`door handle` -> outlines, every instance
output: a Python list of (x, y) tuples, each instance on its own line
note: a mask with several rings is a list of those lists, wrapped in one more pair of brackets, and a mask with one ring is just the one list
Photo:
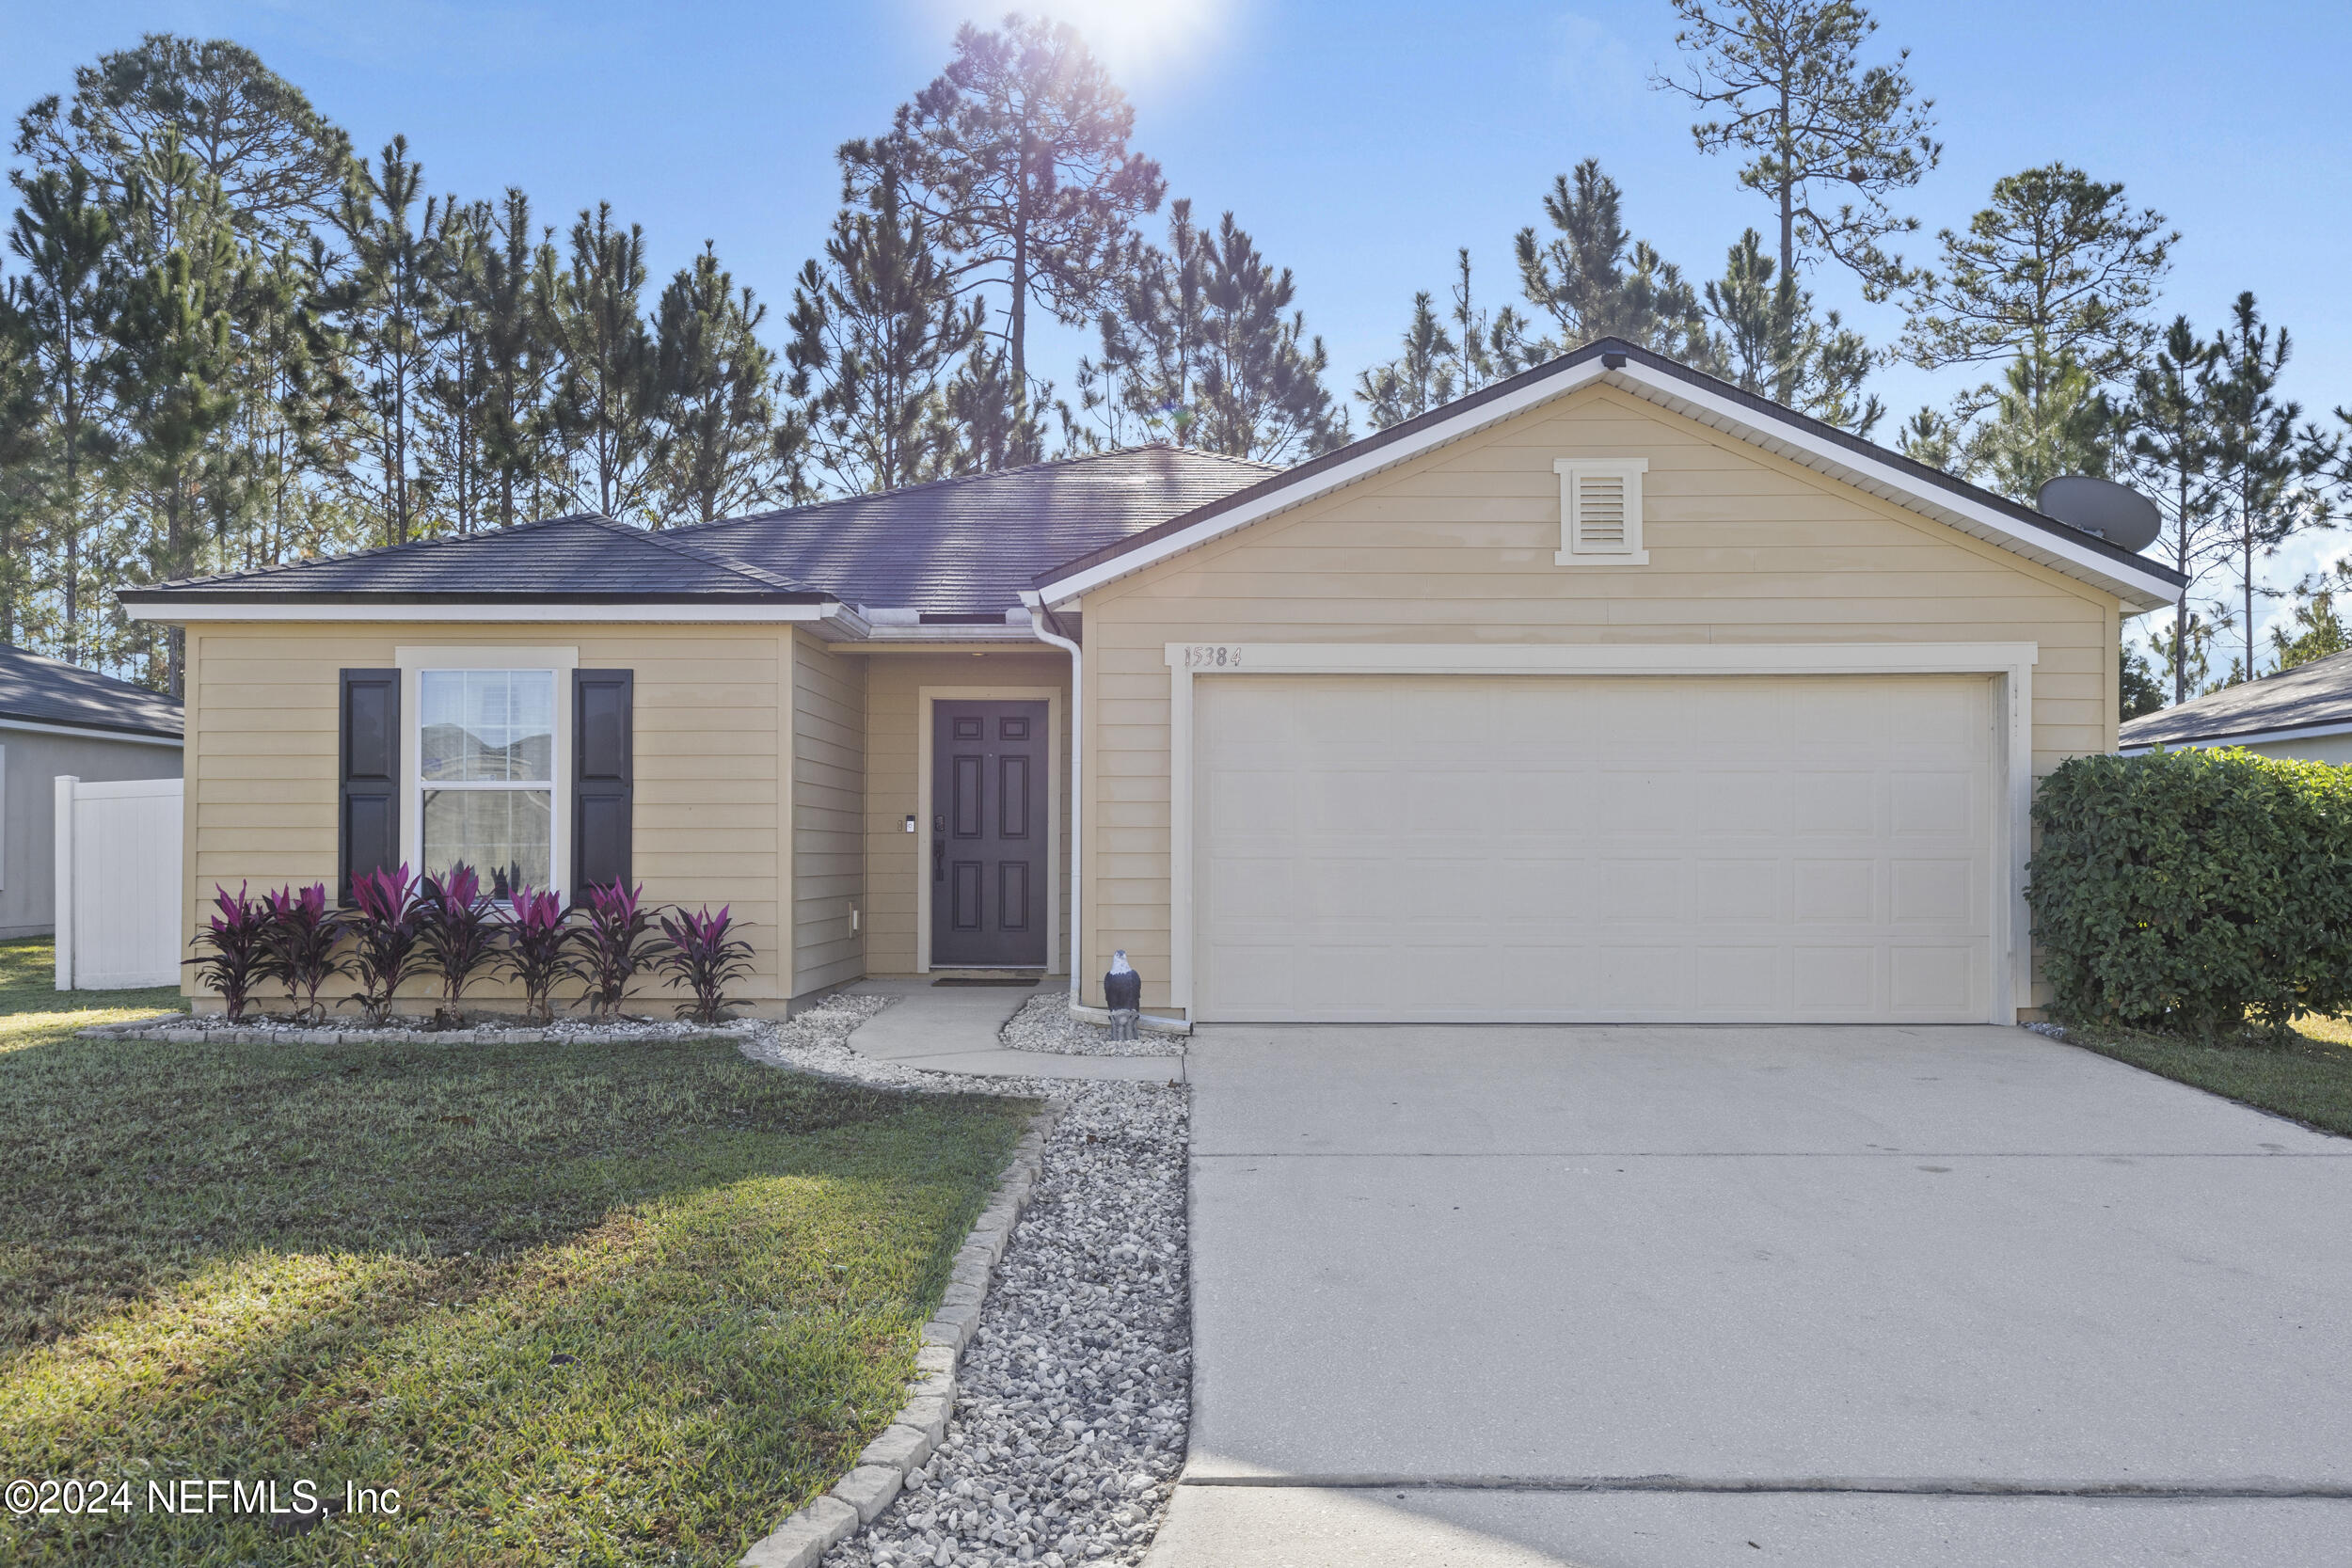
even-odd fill
[(933, 863), (933, 879), (935, 883), (944, 882), (945, 839), (935, 838), (932, 846)]

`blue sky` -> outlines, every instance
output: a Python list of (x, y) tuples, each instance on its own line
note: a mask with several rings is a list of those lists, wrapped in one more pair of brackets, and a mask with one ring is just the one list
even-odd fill
[[(1456, 245), (1471, 246), (1489, 306), (1511, 297), (1507, 247), (1555, 173), (1592, 154), (1626, 187), (1629, 226), (1694, 275), (1712, 276), (1740, 227), (1768, 218), (1763, 199), (1737, 187), (1732, 164), (1692, 150), (1688, 107), (1645, 83), (1675, 59), (1667, 0), (1422, 7), (1360, 0), (1058, 0), (1045, 7), (1094, 35), (1136, 102), (1137, 141), (1202, 213), (1232, 207), (1272, 261), (1295, 269), (1311, 328), (1326, 337), (1338, 384), (1391, 352), (1414, 290), (1445, 286)], [(711, 239), (727, 265), (784, 313), (792, 274), (819, 243), (838, 197), (831, 151), (844, 137), (872, 132), (944, 64), (957, 21), (996, 12), (933, 0), (806, 5), (694, 0), (490, 4), (369, 0), (1, 0), (0, 108), (69, 87), (72, 67), (152, 28), (238, 39), (303, 87), (366, 149), (405, 132), (434, 189), (482, 197), (518, 182), (550, 222), (601, 198), (646, 230), (657, 280)], [(2352, 9), (2339, 4), (1881, 0), (1878, 54), (1908, 45), (1915, 81), (1935, 99), (1946, 159), (1911, 199), (1927, 230), (1963, 224), (2001, 173), (2059, 158), (2163, 211), (2183, 232), (2164, 304), (2210, 330), (2238, 290), (2251, 288), (2297, 342), (2288, 389), (2317, 413), (2352, 401), (2351, 161), (2344, 133), (2342, 66), (2352, 55)], [(1897, 419), (1974, 378), (1894, 368), (1874, 383)], [(1877, 342), (1893, 338), (1900, 319), (1826, 273), (1814, 285)], [(2343, 532), (2294, 550), (2271, 568), (2282, 582), (2352, 544)], [(1032, 354), (1066, 366), (1087, 344), (1073, 332)]]

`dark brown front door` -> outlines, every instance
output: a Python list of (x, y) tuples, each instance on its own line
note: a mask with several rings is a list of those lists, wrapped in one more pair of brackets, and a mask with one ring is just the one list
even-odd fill
[(932, 920), (931, 963), (935, 967), (1041, 967), (1046, 963), (1047, 705), (1042, 702), (942, 702), (935, 703), (930, 861)]

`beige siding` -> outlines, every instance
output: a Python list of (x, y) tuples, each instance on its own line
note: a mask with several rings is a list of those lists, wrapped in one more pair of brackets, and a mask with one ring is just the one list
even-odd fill
[(859, 655), (866, 664), (866, 787), (867, 970), (878, 976), (913, 974), (918, 961), (919, 884), (930, 838), (928, 831), (905, 833), (904, 818), (920, 811), (921, 724), (929, 721), (920, 696), (924, 689), (1045, 688), (1060, 693), (1059, 767), (1056, 770), (1064, 894), (1054, 948), (1054, 968), (1066, 970), (1070, 911), (1066, 884), (1069, 850), (1068, 751), (1070, 727), (1068, 661), (1061, 653), (914, 653), (875, 650)]
[[(1593, 388), (1086, 596), (1089, 759), (1087, 805), (1088, 976), (1100, 975), (1114, 946), (1125, 946), (1146, 977), (1146, 1006), (1167, 1006), (1170, 957), (1168, 674), (1162, 651), (1168, 641), (1798, 642), (1902, 641), (2034, 642), (2033, 768), (2038, 776), (2071, 755), (2111, 749), (2116, 728), (2117, 602), (2109, 595), (1616, 391)], [(1560, 567), (1558, 457), (1645, 456), (1645, 567)]]
[[(739, 994), (750, 1004), (780, 1006), (790, 988), (785, 916), (784, 768), (791, 710), (789, 634), (771, 628), (557, 624), (518, 626), (351, 622), (329, 625), (221, 625), (191, 628), (187, 768), (190, 924), (214, 885), (332, 882), (337, 873), (338, 671), (344, 667), (390, 667), (398, 646), (576, 646), (580, 666), (635, 671), (634, 868), (651, 902), (730, 907), (749, 927), (756, 961)], [(648, 986), (644, 1006), (666, 1012), (670, 993)], [(489, 1002), (506, 993), (487, 982), (469, 994)]]
[(813, 637), (801, 633), (793, 645), (794, 752), (791, 793), (795, 995), (805, 995), (860, 977), (865, 972), (865, 933), (852, 929), (853, 912), (862, 922), (865, 903), (866, 661), (843, 656)]

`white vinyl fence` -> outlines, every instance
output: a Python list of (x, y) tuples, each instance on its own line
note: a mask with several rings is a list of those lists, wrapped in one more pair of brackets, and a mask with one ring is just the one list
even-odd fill
[(161, 779), (86, 784), (72, 776), (57, 776), (56, 782), (56, 985), (59, 991), (177, 985), (182, 977), (182, 900), (183, 780)]

